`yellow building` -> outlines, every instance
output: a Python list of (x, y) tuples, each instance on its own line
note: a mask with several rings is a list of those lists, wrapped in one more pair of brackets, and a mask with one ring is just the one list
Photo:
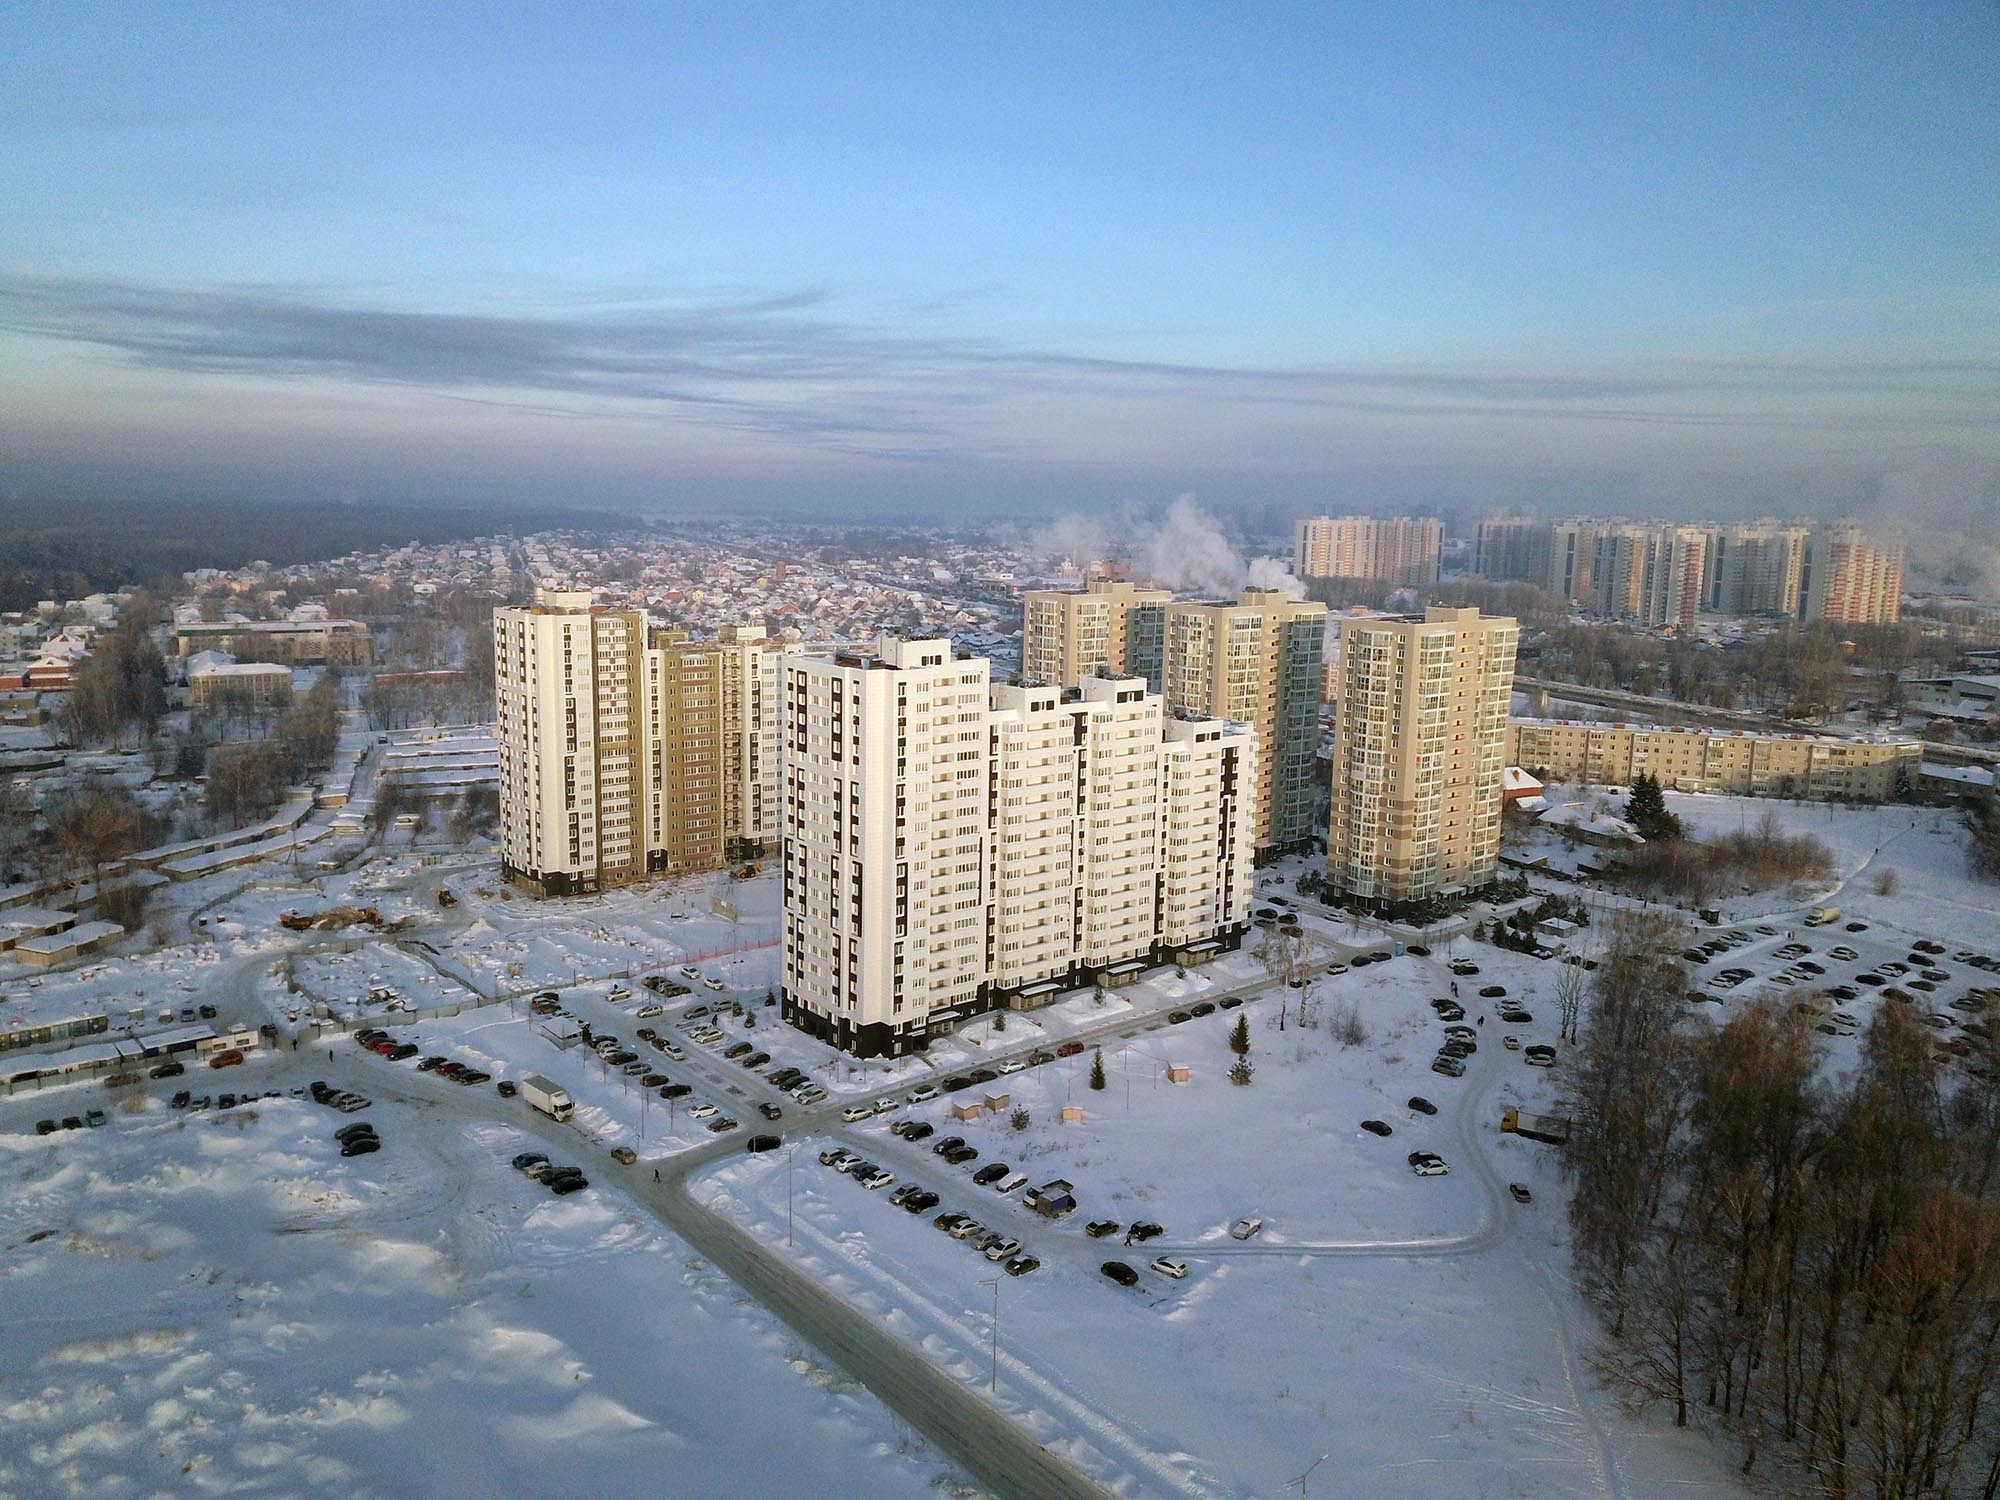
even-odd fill
[(1672, 790), (1786, 797), (1885, 800), (1916, 778), (1922, 746), (1915, 739), (1849, 739), (1830, 736), (1767, 734), (1698, 728), (1523, 719), (1507, 725), (1507, 761), (1554, 780), (1626, 786), (1643, 772)]
[(1035, 590), (1023, 594), (1022, 675), (1027, 682), (1059, 686), (1078, 686), (1086, 677), (1129, 676), (1144, 678), (1155, 692), (1160, 686), (1162, 626), (1165, 608), (1173, 596), (1165, 590), (1142, 589), (1125, 580), (1098, 580), (1083, 591)]

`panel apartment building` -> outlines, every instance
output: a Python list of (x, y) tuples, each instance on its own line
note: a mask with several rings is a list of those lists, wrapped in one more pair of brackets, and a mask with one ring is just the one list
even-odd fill
[(1073, 686), (1089, 676), (1117, 675), (1143, 677), (1154, 691), (1159, 691), (1165, 611), (1173, 596), (1167, 591), (1140, 588), (1126, 580), (1096, 580), (1083, 591), (1035, 590), (1023, 594), (1023, 678), (1032, 683)]
[[(1323, 604), (1294, 600), (1278, 589), (1244, 589), (1236, 601), (1172, 601), (1170, 595), (1121, 583), (1079, 592), (1036, 592), (1024, 596), (1023, 677), (1032, 684), (1071, 685), (1098, 671), (1142, 677), (1164, 697), (1168, 711), (1244, 722), (1256, 730), (1258, 750), (1253, 836), (1259, 859), (1306, 847), (1314, 834), (1315, 762), (1319, 736), (1320, 670), (1328, 612)], [(1154, 613), (1159, 619), (1157, 670), (1153, 669)], [(1110, 612), (1125, 610), (1122, 625)]]
[(1424, 517), (1320, 516), (1300, 519), (1296, 525), (1293, 572), (1302, 579), (1378, 579), (1400, 586), (1421, 586), (1438, 581), (1443, 539), (1443, 521)]
[(1657, 777), (1666, 788), (1683, 791), (1819, 799), (1886, 800), (1917, 781), (1922, 746), (1916, 739), (1852, 739), (1839, 737), (1519, 718), (1508, 725), (1506, 760), (1555, 780), (1628, 787), (1642, 772)]
[(752, 700), (766, 722), (754, 736), (740, 708), (734, 721), (726, 717), (732, 679), (755, 672), (742, 658), (762, 652), (761, 632), (739, 641), (700, 640), (649, 624), (642, 611), (596, 607), (588, 590), (538, 589), (534, 605), (496, 609), (494, 623), (503, 877), (538, 895), (559, 896), (612, 889), (651, 877), (719, 868), (732, 844), (751, 836), (743, 809), (769, 800), (773, 774), (767, 747), (760, 762), (764, 791), (754, 798), (744, 790), (754, 758), (738, 741), (775, 738), (775, 696)]
[(1432, 897), (1476, 889), (1490, 883), (1497, 871), (1508, 714), (1519, 631), (1513, 618), (1483, 616), (1477, 609), (1431, 607), (1421, 619), (1348, 621), (1343, 625), (1326, 878), (1331, 889), (1393, 913)]
[(1254, 735), (1246, 726), (1169, 717), (1140, 678), (1088, 678), (1078, 687), (991, 684), (986, 660), (954, 657), (947, 642), (883, 639), (874, 653), (783, 657), (783, 1015), (793, 1024), (859, 1055), (898, 1055), (918, 1048), (962, 1018), (1000, 1006), (1030, 1007), (1091, 978), (1113, 984), (1171, 953), (1192, 960), (1240, 941), (1250, 903), (1249, 805), (1254, 792)]

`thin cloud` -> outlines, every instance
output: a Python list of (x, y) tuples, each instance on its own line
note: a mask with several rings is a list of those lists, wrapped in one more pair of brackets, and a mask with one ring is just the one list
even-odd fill
[[(1752, 359), (1639, 363), (1627, 368), (1465, 370), (1433, 367), (1249, 366), (1117, 358), (860, 321), (840, 314), (837, 294), (826, 286), (571, 308), (557, 313), (429, 312), (349, 305), (292, 288), (174, 288), (105, 280), (17, 275), (0, 279), (0, 331), (96, 348), (143, 369), (275, 379), (328, 379), (411, 387), (476, 399), (573, 397), (582, 403), (671, 411), (678, 419), (859, 452), (923, 457), (979, 447), (972, 430), (1016, 394), (1057, 392), (1133, 401), (1167, 398), (1406, 415), (1567, 417), (1644, 424), (1818, 426), (1830, 420), (1824, 397), (1922, 395), (1926, 409), (1869, 412), (1869, 423), (1915, 420), (1959, 426), (1995, 426), (1991, 392), (2000, 364), (1960, 358)], [(979, 286), (931, 300), (931, 310), (996, 290)]]

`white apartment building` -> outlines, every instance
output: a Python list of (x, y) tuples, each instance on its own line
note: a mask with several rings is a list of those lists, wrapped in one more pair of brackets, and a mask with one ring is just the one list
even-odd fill
[(791, 1023), (859, 1055), (899, 1055), (923, 1044), (932, 1031), (982, 1007), (987, 971), (988, 661), (954, 659), (948, 641), (884, 639), (876, 653), (780, 658), (783, 810), (783, 1014)]
[(1174, 951), (1191, 961), (1238, 941), (1249, 916), (1255, 733), (1244, 725), (1167, 718), (1161, 699), (1136, 678), (1087, 678), (1079, 687), (989, 684), (987, 661), (953, 658), (947, 642), (882, 640), (874, 654), (783, 659), (784, 1013), (793, 1024), (864, 1056), (909, 1052), (966, 1015), (1003, 1005), (1027, 1008), (1091, 978), (1114, 984)]
[(1431, 607), (1421, 620), (1347, 622), (1343, 630), (1338, 709), (1332, 769), (1327, 879), (1330, 889), (1391, 911), (1490, 883), (1497, 869), (1508, 714), (1518, 634), (1514, 619), (1482, 616), (1476, 609)]

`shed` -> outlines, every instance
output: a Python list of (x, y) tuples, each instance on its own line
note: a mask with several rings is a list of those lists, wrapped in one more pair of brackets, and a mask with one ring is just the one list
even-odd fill
[(1066, 1126), (1079, 1125), (1085, 1123), (1085, 1112), (1081, 1107), (1073, 1106), (1064, 1106), (1061, 1111), (1061, 1123)]
[(45, 967), (91, 952), (124, 934), (124, 928), (117, 922), (95, 921), (80, 924), (58, 933), (20, 939), (14, 946), (13, 952), (21, 962), (30, 966)]
[(985, 1094), (983, 1101), (985, 1109), (994, 1113), (1003, 1113), (1011, 1106), (1011, 1094), (1007, 1092)]
[(980, 1103), (972, 1102), (954, 1101), (950, 1108), (952, 1117), (955, 1121), (964, 1122), (976, 1120), (984, 1113), (984, 1107)]
[(1165, 1074), (1168, 1082), (1178, 1084), (1190, 1082), (1191, 1070), (1187, 1065), (1169, 1064), (1165, 1070)]

